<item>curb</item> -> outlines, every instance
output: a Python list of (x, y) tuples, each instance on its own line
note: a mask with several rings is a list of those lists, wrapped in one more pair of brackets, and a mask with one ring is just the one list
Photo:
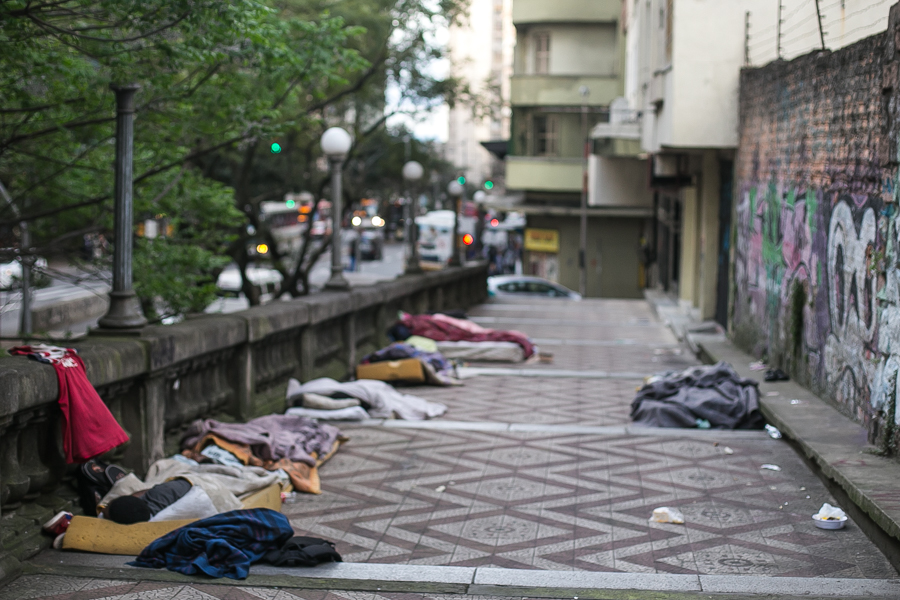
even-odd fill
[[(329, 563), (310, 568), (279, 568), (262, 565), (252, 566), (250, 577), (241, 581), (226, 579), (215, 580), (216, 585), (418, 593), (431, 594), (441, 593), (476, 596), (626, 600), (639, 598), (643, 600), (685, 600), (714, 595), (748, 599), (776, 596), (781, 599), (800, 598), (897, 598), (900, 594), (900, 579), (887, 580), (720, 575), (645, 574), (574, 571), (543, 571), (481, 567), (426, 566), (362, 563)], [(124, 564), (133, 557), (68, 553), (47, 551), (26, 566), (25, 574), (90, 577), (180, 583), (210, 583), (209, 579), (187, 576), (163, 570), (139, 569)]]

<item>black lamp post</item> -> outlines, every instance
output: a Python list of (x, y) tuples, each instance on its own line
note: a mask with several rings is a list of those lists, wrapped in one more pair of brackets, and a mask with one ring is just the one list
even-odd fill
[(113, 263), (113, 286), (110, 296), (110, 304), (106, 315), (99, 320), (100, 329), (119, 331), (136, 330), (146, 325), (147, 321), (142, 312), (139, 300), (132, 287), (133, 223), (133, 150), (134, 140), (133, 125), (135, 108), (134, 103), (134, 95), (140, 86), (136, 84), (112, 85), (111, 89), (116, 92), (117, 108), (117, 118), (115, 172), (115, 237)]

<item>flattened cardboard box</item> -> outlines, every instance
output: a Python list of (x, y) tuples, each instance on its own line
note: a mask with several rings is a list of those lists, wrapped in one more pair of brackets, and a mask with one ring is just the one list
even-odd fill
[(357, 379), (371, 379), (385, 381), (394, 381), (425, 382), (425, 376), (420, 360), (413, 358), (394, 361), (388, 361), (358, 365), (356, 375)]

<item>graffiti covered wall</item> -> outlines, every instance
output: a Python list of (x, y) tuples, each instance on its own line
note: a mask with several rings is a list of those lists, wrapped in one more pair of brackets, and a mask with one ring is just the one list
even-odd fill
[(895, 410), (900, 370), (900, 222), (897, 217), (897, 165), (900, 158), (898, 69), (900, 36), (900, 5), (893, 7), (888, 31), (835, 52), (814, 53), (788, 62), (781, 61), (742, 72), (740, 142), (736, 165), (736, 195), (731, 326), (735, 342), (778, 365), (867, 427), (872, 441), (887, 450), (896, 449), (900, 411)]

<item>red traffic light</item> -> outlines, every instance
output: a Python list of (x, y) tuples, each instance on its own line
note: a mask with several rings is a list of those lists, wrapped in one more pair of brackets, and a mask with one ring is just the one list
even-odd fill
[(463, 242), (466, 246), (471, 245), (474, 241), (474, 237), (470, 234), (465, 234), (463, 237)]
[(490, 225), (493, 227), (497, 227), (499, 224), (499, 220), (495, 218), (490, 221)]

